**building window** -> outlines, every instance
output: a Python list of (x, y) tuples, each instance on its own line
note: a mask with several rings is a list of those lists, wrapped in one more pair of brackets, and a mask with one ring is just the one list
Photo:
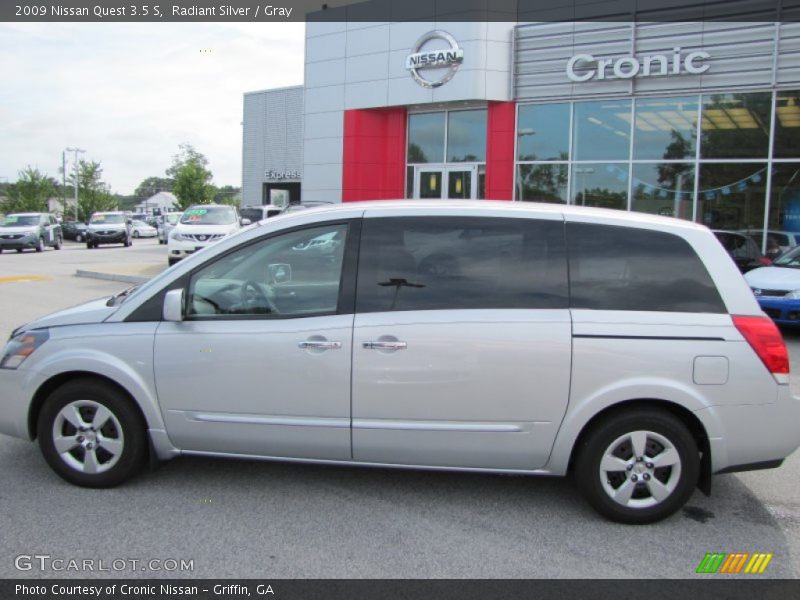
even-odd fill
[(709, 163), (700, 163), (700, 187), (697, 211), (697, 221), (713, 229), (732, 230), (763, 230), (765, 203), (765, 190), (767, 175), (767, 163)]
[(573, 138), (573, 160), (628, 160), (630, 155), (631, 115), (631, 100), (605, 100), (576, 103), (574, 107)]
[(448, 113), (447, 144), (447, 162), (485, 162), (486, 158), (487, 110), (468, 110), (466, 111), (452, 111)]
[(517, 169), (517, 199), (528, 201), (556, 203), (568, 203), (568, 164), (562, 164), (518, 164)]
[(624, 163), (583, 163), (573, 165), (572, 190), (571, 196), (573, 204), (577, 205), (619, 209), (627, 209), (628, 185), (628, 165)]
[[(774, 92), (746, 92), (565, 102), (522, 105), (518, 106), (515, 199), (618, 208), (694, 220), (715, 229), (750, 230), (763, 249), (767, 241), (763, 233), (766, 210), (770, 230), (797, 233), (800, 242), (800, 97), (800, 90), (781, 90)], [(770, 129), (774, 120), (774, 139), (770, 150)]]
[(567, 161), (569, 156), (570, 114), (570, 104), (566, 103), (558, 104), (534, 105), (520, 106), (518, 115), (517, 136), (517, 157), (519, 161)]
[(407, 157), (408, 163), (439, 163), (444, 162), (445, 127), (445, 112), (429, 113), (413, 114), (409, 116), (408, 127), (408, 152)]
[(701, 158), (766, 158), (768, 154), (771, 104), (771, 93), (716, 94), (703, 97), (701, 148)]
[(691, 220), (693, 216), (694, 176), (694, 163), (637, 163), (633, 164), (632, 210), (641, 212)]
[(776, 109), (774, 153), (774, 158), (800, 158), (800, 90), (780, 91), (776, 93)]
[(638, 100), (636, 104), (633, 159), (638, 160), (670, 160), (693, 159), (696, 155), (697, 124), (698, 116), (698, 96), (691, 97), (647, 99)]

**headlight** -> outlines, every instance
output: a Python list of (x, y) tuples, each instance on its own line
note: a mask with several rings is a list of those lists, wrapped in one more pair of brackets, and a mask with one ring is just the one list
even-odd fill
[(800, 290), (794, 290), (785, 295), (784, 298), (788, 300), (795, 300), (800, 299)]
[(185, 239), (183, 235), (179, 232), (175, 230), (173, 230), (170, 234), (170, 238), (176, 241), (185, 241)]
[(11, 369), (17, 369), (23, 362), (29, 356), (49, 338), (49, 334), (47, 330), (34, 330), (20, 333), (11, 338), (4, 349), (2, 358), (0, 360), (0, 368)]

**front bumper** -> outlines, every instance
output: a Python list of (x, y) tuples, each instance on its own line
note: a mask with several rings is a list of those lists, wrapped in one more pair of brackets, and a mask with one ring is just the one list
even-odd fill
[(760, 306), (763, 311), (778, 324), (787, 325), (800, 325), (800, 300), (788, 300), (783, 298), (773, 297), (759, 297), (757, 299)]
[(123, 230), (119, 231), (115, 231), (107, 233), (88, 231), (85, 234), (85, 238), (87, 242), (91, 242), (97, 244), (124, 243), (128, 238), (127, 231)]
[(27, 392), (32, 386), (35, 374), (21, 368), (16, 370), (0, 369), (0, 407), (0, 433), (11, 436), (28, 440), (30, 439), (28, 428), (28, 416), (30, 408), (31, 397)]
[(6, 237), (0, 236), (0, 249), (18, 249), (35, 248), (39, 237), (35, 234), (26, 234), (19, 237), (14, 237), (10, 239)]
[(215, 243), (218, 240), (214, 240), (202, 242), (196, 241), (179, 241), (169, 237), (168, 244), (168, 254), (171, 259), (175, 260), (184, 258)]

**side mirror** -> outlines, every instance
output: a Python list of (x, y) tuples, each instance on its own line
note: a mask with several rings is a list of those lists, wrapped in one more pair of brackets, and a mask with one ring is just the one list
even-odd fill
[(175, 289), (167, 292), (164, 299), (162, 314), (164, 321), (179, 322), (183, 321), (184, 289)]
[(243, 226), (247, 226), (251, 224), (251, 220), (246, 218), (242, 218), (241, 220), (240, 218), (240, 224)]

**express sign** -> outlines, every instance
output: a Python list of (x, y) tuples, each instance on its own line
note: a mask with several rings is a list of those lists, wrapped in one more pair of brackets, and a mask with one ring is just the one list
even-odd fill
[(640, 57), (626, 56), (618, 58), (596, 58), (590, 54), (578, 54), (571, 57), (566, 65), (566, 72), (569, 79), (575, 82), (585, 82), (593, 79), (602, 80), (611, 78), (630, 79), (635, 77), (664, 76), (687, 74), (701, 74), (707, 71), (711, 66), (703, 61), (710, 59), (710, 54), (703, 51), (695, 51), (682, 56), (680, 47), (675, 47), (672, 55), (662, 54), (648, 55)]

